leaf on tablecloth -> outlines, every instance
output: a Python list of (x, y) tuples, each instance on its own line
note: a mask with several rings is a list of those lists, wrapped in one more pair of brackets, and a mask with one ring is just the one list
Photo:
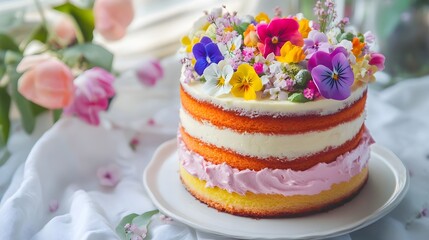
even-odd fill
[(131, 224), (133, 219), (139, 215), (134, 213), (133, 213), (128, 215), (123, 218), (122, 219), (116, 228), (116, 232), (122, 240), (123, 240), (127, 239), (127, 235), (128, 235), (125, 228), (125, 225), (130, 224)]
[(159, 213), (159, 210), (153, 210), (140, 215), (133, 213), (126, 216), (122, 219), (116, 228), (116, 232), (122, 240), (130, 240), (133, 235), (137, 235), (142, 239), (151, 239), (147, 232), (148, 227), (150, 224), (152, 216)]

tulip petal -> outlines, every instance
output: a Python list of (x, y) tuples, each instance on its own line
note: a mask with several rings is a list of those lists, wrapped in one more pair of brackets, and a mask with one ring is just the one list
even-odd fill
[(35, 92), (35, 74), (34, 70), (30, 70), (26, 72), (25, 72), (18, 81), (18, 89), (19, 93), (25, 97), (27, 99), (31, 101), (34, 101), (36, 95)]

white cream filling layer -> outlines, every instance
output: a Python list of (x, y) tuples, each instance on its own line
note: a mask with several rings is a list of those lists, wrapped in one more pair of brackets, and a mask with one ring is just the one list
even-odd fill
[(354, 137), (360, 131), (365, 119), (365, 112), (357, 118), (353, 120), (323, 131), (317, 131), (300, 134), (284, 135), (273, 135), (258, 133), (240, 133), (228, 128), (219, 128), (206, 121), (202, 122), (195, 119), (181, 108), (180, 115), (181, 125), (189, 135), (202, 141), (213, 145), (217, 147), (231, 150), (241, 155), (262, 158), (274, 157), (277, 158), (286, 158), (289, 160), (293, 160), (297, 158), (311, 155), (324, 150), (330, 147), (338, 147)]
[(226, 110), (237, 111), (244, 116), (254, 117), (260, 115), (270, 115), (274, 117), (297, 115), (307, 115), (312, 114), (327, 115), (335, 113), (349, 106), (361, 98), (367, 87), (366, 85), (353, 90), (351, 95), (344, 101), (340, 101), (329, 99), (323, 99), (302, 103), (296, 103), (288, 101), (276, 101), (267, 99), (259, 100), (246, 100), (229, 95), (214, 97), (207, 94), (202, 90), (203, 84), (199, 82), (183, 83), (183, 76), (181, 79), (182, 86), (187, 93), (195, 99), (209, 103)]

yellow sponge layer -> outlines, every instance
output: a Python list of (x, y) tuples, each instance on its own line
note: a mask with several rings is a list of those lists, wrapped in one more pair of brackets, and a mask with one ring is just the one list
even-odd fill
[(206, 182), (197, 178), (190, 174), (181, 166), (180, 171), (181, 178), (183, 183), (189, 192), (196, 198), (202, 202), (216, 209), (236, 215), (247, 216), (259, 218), (266, 217), (296, 216), (301, 215), (305, 215), (318, 212), (329, 209), (342, 204), (354, 197), (364, 185), (368, 177), (368, 168), (364, 168), (362, 172), (353, 177), (347, 182), (343, 182), (338, 184), (334, 184), (330, 189), (315, 195), (301, 195), (285, 196), (278, 194), (256, 194), (248, 192), (244, 195), (229, 192), (223, 189), (217, 187), (211, 188), (205, 186)]

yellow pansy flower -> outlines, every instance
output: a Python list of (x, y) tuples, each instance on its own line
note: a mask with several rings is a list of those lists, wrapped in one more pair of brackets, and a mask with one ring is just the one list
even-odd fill
[(193, 38), (191, 42), (191, 39), (187, 36), (183, 36), (181, 40), (181, 44), (185, 47), (186, 47), (186, 52), (188, 52), (188, 53), (192, 51), (193, 46), (200, 41), (200, 39), (196, 37)]
[(298, 46), (294, 45), (289, 41), (282, 46), (282, 47), (280, 51), (281, 56), (276, 56), (277, 61), (287, 63), (298, 63), (303, 60), (304, 60), (306, 56), (302, 48)]
[(308, 35), (311, 30), (310, 25), (309, 27), (309, 22), (311, 22), (307, 19), (305, 18), (301, 18), (303, 19), (299, 20), (299, 31), (304, 39), (308, 37)]
[(253, 67), (248, 64), (241, 64), (233, 75), (229, 83), (233, 86), (231, 91), (234, 96), (239, 97), (244, 97), (245, 100), (251, 100), (256, 99), (256, 91), (260, 91), (263, 87), (261, 79), (255, 71)]
[(255, 17), (255, 21), (259, 23), (262, 22), (264, 22), (269, 23), (270, 21), (270, 20), (267, 14), (262, 12), (260, 13)]

